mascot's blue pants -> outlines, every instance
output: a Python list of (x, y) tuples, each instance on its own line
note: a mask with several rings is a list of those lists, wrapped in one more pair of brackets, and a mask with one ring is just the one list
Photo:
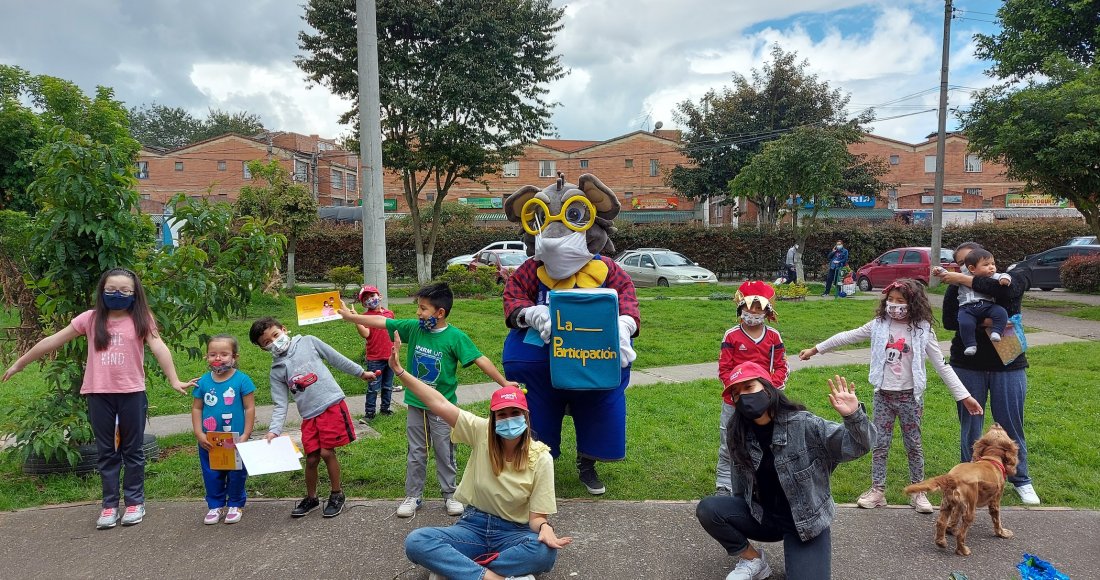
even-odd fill
[(507, 379), (524, 384), (531, 418), (531, 428), (538, 439), (549, 446), (553, 457), (560, 456), (561, 431), (563, 418), (566, 414), (572, 415), (576, 434), (578, 456), (604, 461), (616, 461), (626, 457), (626, 409), (625, 390), (630, 380), (630, 367), (621, 369), (621, 380), (618, 388), (602, 390), (557, 389), (552, 384), (549, 363), (549, 345), (538, 347), (522, 341), (527, 329), (512, 329), (506, 339), (503, 352), (503, 365)]

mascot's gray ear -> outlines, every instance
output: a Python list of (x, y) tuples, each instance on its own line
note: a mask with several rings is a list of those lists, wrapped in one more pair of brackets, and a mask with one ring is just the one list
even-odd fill
[(578, 180), (578, 188), (584, 192), (586, 197), (596, 208), (598, 217), (611, 221), (619, 214), (621, 207), (620, 203), (613, 191), (602, 183), (598, 178), (591, 174), (581, 174)]
[(516, 223), (520, 223), (520, 212), (524, 204), (541, 190), (540, 189), (530, 185), (522, 187), (511, 194), (503, 197), (503, 206), (508, 221)]

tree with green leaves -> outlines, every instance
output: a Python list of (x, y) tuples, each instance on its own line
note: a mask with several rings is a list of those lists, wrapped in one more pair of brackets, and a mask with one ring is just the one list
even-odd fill
[[(553, 7), (551, 0), (450, 0), (430, 2), (407, 0), (379, 0), (377, 10), (383, 166), (400, 174), (404, 197), (410, 209), (419, 281), (430, 280), (432, 259), (440, 225), (437, 220), (425, 220), (420, 207), (421, 194), (433, 193), (432, 210), (437, 216), (451, 187), (458, 179), (477, 180), (523, 154), (524, 146), (549, 132), (552, 104), (546, 100), (547, 86), (565, 75), (555, 48), (554, 36), (561, 28), (562, 8)], [(300, 48), (307, 53), (295, 60), (311, 81), (325, 85), (336, 94), (358, 100), (355, 0), (309, 0), (304, 20), (318, 33), (299, 33)], [(342, 122), (356, 122), (357, 109), (344, 114)]]
[(257, 160), (249, 162), (248, 166), (254, 181), (263, 181), (264, 185), (248, 185), (241, 188), (237, 203), (238, 212), (242, 215), (253, 216), (275, 223), (288, 242), (287, 249), (287, 273), (286, 288), (293, 288), (295, 281), (295, 256), (297, 240), (318, 218), (318, 205), (310, 192), (303, 186), (291, 181), (289, 172), (276, 159), (265, 162)]
[[(724, 203), (731, 204), (729, 183), (765, 144), (798, 127), (814, 125), (837, 125), (845, 122), (849, 96), (808, 72), (808, 61), (797, 61), (797, 53), (785, 51), (775, 44), (771, 50), (771, 60), (751, 72), (751, 79), (735, 72), (732, 86), (709, 91), (698, 101), (685, 100), (677, 106), (673, 119), (684, 129), (681, 149), (694, 166), (678, 165), (671, 170), (666, 179), (668, 185), (686, 196), (698, 199), (718, 198)], [(758, 204), (761, 225), (773, 224), (778, 207)]]
[(875, 198), (889, 185), (878, 180), (890, 169), (884, 160), (849, 153), (849, 145), (860, 140), (862, 134), (856, 123), (829, 127), (808, 126), (799, 128), (763, 145), (762, 151), (753, 157), (729, 185), (730, 194), (744, 196), (760, 207), (777, 207), (776, 220), (784, 213), (790, 214), (793, 233), (797, 245), (795, 262), (798, 280), (805, 280), (801, 257), (808, 238), (813, 233), (819, 215), (827, 215), (828, 209), (851, 206), (849, 195), (867, 195)]
[(253, 136), (264, 132), (265, 128), (259, 116), (245, 111), (233, 113), (214, 108), (208, 109), (207, 119), (199, 119), (181, 107), (172, 107), (154, 103), (131, 108), (129, 112), (131, 130), (134, 137), (145, 146), (172, 149), (229, 133), (235, 133), (246, 136)]
[[(54, 334), (94, 303), (93, 291), (102, 271), (117, 267), (132, 268), (142, 279), (161, 334), (170, 348), (183, 348), (196, 357), (205, 340), (192, 341), (201, 325), (243, 314), (251, 298), (251, 288), (262, 284), (276, 267), (286, 240), (262, 220), (235, 220), (234, 209), (226, 204), (183, 203), (183, 195), (176, 199), (175, 217), (183, 220), (181, 247), (170, 253), (156, 250), (151, 219), (139, 213), (134, 164), (140, 145), (129, 135), (127, 111), (108, 88), (99, 87), (91, 99), (70, 82), (46, 76), (34, 76), (13, 67), (0, 67), (0, 100), (19, 94), (35, 105), (34, 113), (42, 129), (35, 138), (42, 144), (29, 154), (29, 168), (34, 174), (26, 195), (34, 210), (33, 219), (21, 212), (1, 211), (0, 249), (4, 280), (19, 278), (34, 298), (29, 302), (21, 289), (14, 303), (24, 324), (36, 324), (39, 334)], [(42, 362), (49, 395), (0, 412), (0, 435), (13, 437), (18, 453), (77, 462), (80, 457), (77, 447), (92, 440), (85, 401), (79, 393), (88, 347), (84, 340), (68, 342), (52, 360)], [(147, 366), (147, 377), (156, 382), (156, 365)], [(5, 303), (11, 306), (9, 287), (5, 283)]]
[(970, 142), (970, 149), (985, 159), (1004, 163), (1009, 178), (1027, 181), (1029, 190), (1036, 190), (1071, 201), (1084, 218), (1094, 234), (1100, 235), (1100, 66), (1097, 60), (1100, 43), (1100, 2), (1059, 0), (1007, 0), (997, 13), (1003, 29), (995, 35), (976, 35), (978, 56), (992, 63), (987, 73), (1005, 82), (976, 93), (970, 110), (960, 114), (961, 125)]

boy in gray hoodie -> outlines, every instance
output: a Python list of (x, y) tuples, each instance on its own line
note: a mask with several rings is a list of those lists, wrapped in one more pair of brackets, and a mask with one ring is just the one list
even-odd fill
[(274, 407), (266, 441), (281, 435), (288, 408), (288, 392), (293, 397), (302, 421), (302, 442), (306, 456), (306, 496), (292, 511), (292, 517), (302, 517), (320, 506), (317, 492), (319, 462), (324, 459), (330, 480), (331, 492), (323, 512), (323, 517), (330, 518), (340, 514), (346, 499), (341, 488), (339, 461), (334, 450), (355, 440), (356, 436), (351, 415), (344, 400), (345, 396), (325, 363), (367, 381), (373, 380), (375, 375), (341, 354), (319, 339), (309, 335), (290, 337), (285, 326), (273, 317), (263, 317), (252, 324), (249, 335), (252, 343), (271, 353), (274, 359), (269, 377)]

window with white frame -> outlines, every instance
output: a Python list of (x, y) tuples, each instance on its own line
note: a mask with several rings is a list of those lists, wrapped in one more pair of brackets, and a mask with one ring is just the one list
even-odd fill
[(924, 157), (924, 173), (936, 173), (936, 155), (929, 155)]
[(553, 160), (539, 160), (539, 177), (554, 177), (556, 174), (556, 162)]
[(580, 168), (583, 169), (587, 169), (589, 166), (589, 160), (587, 159), (581, 159), (580, 162)]
[(243, 179), (248, 180), (252, 180), (252, 175), (248, 166), (249, 161), (242, 161)]
[(306, 182), (308, 179), (308, 164), (305, 160), (295, 159), (294, 164), (294, 169), (293, 180), (299, 182)]
[(720, 204), (716, 204), (715, 207), (715, 217), (718, 218), (723, 218), (724, 212), (724, 207)]
[(887, 200), (888, 204), (888, 209), (892, 210), (896, 210), (898, 205), (898, 193), (897, 189), (891, 188), (887, 190), (888, 196)]
[(225, 160), (219, 160), (217, 163), (217, 170), (220, 171), (226, 171), (227, 169), (227, 161)]
[(978, 155), (972, 154), (968, 154), (965, 159), (965, 172), (982, 172), (982, 160)]
[(144, 161), (140, 161), (136, 163), (136, 179), (149, 179), (148, 162)]
[(347, 191), (353, 192), (357, 191), (357, 178), (356, 174), (350, 172), (346, 174), (346, 187)]
[(659, 166), (658, 159), (649, 159), (649, 173), (650, 177), (658, 175), (658, 170)]
[(964, 193), (968, 195), (973, 195), (982, 196), (982, 188), (965, 188)]
[(340, 190), (344, 189), (343, 172), (333, 169), (331, 172), (331, 188), (334, 190)]
[(519, 173), (519, 161), (511, 161), (504, 164), (502, 170), (502, 177), (518, 177)]

